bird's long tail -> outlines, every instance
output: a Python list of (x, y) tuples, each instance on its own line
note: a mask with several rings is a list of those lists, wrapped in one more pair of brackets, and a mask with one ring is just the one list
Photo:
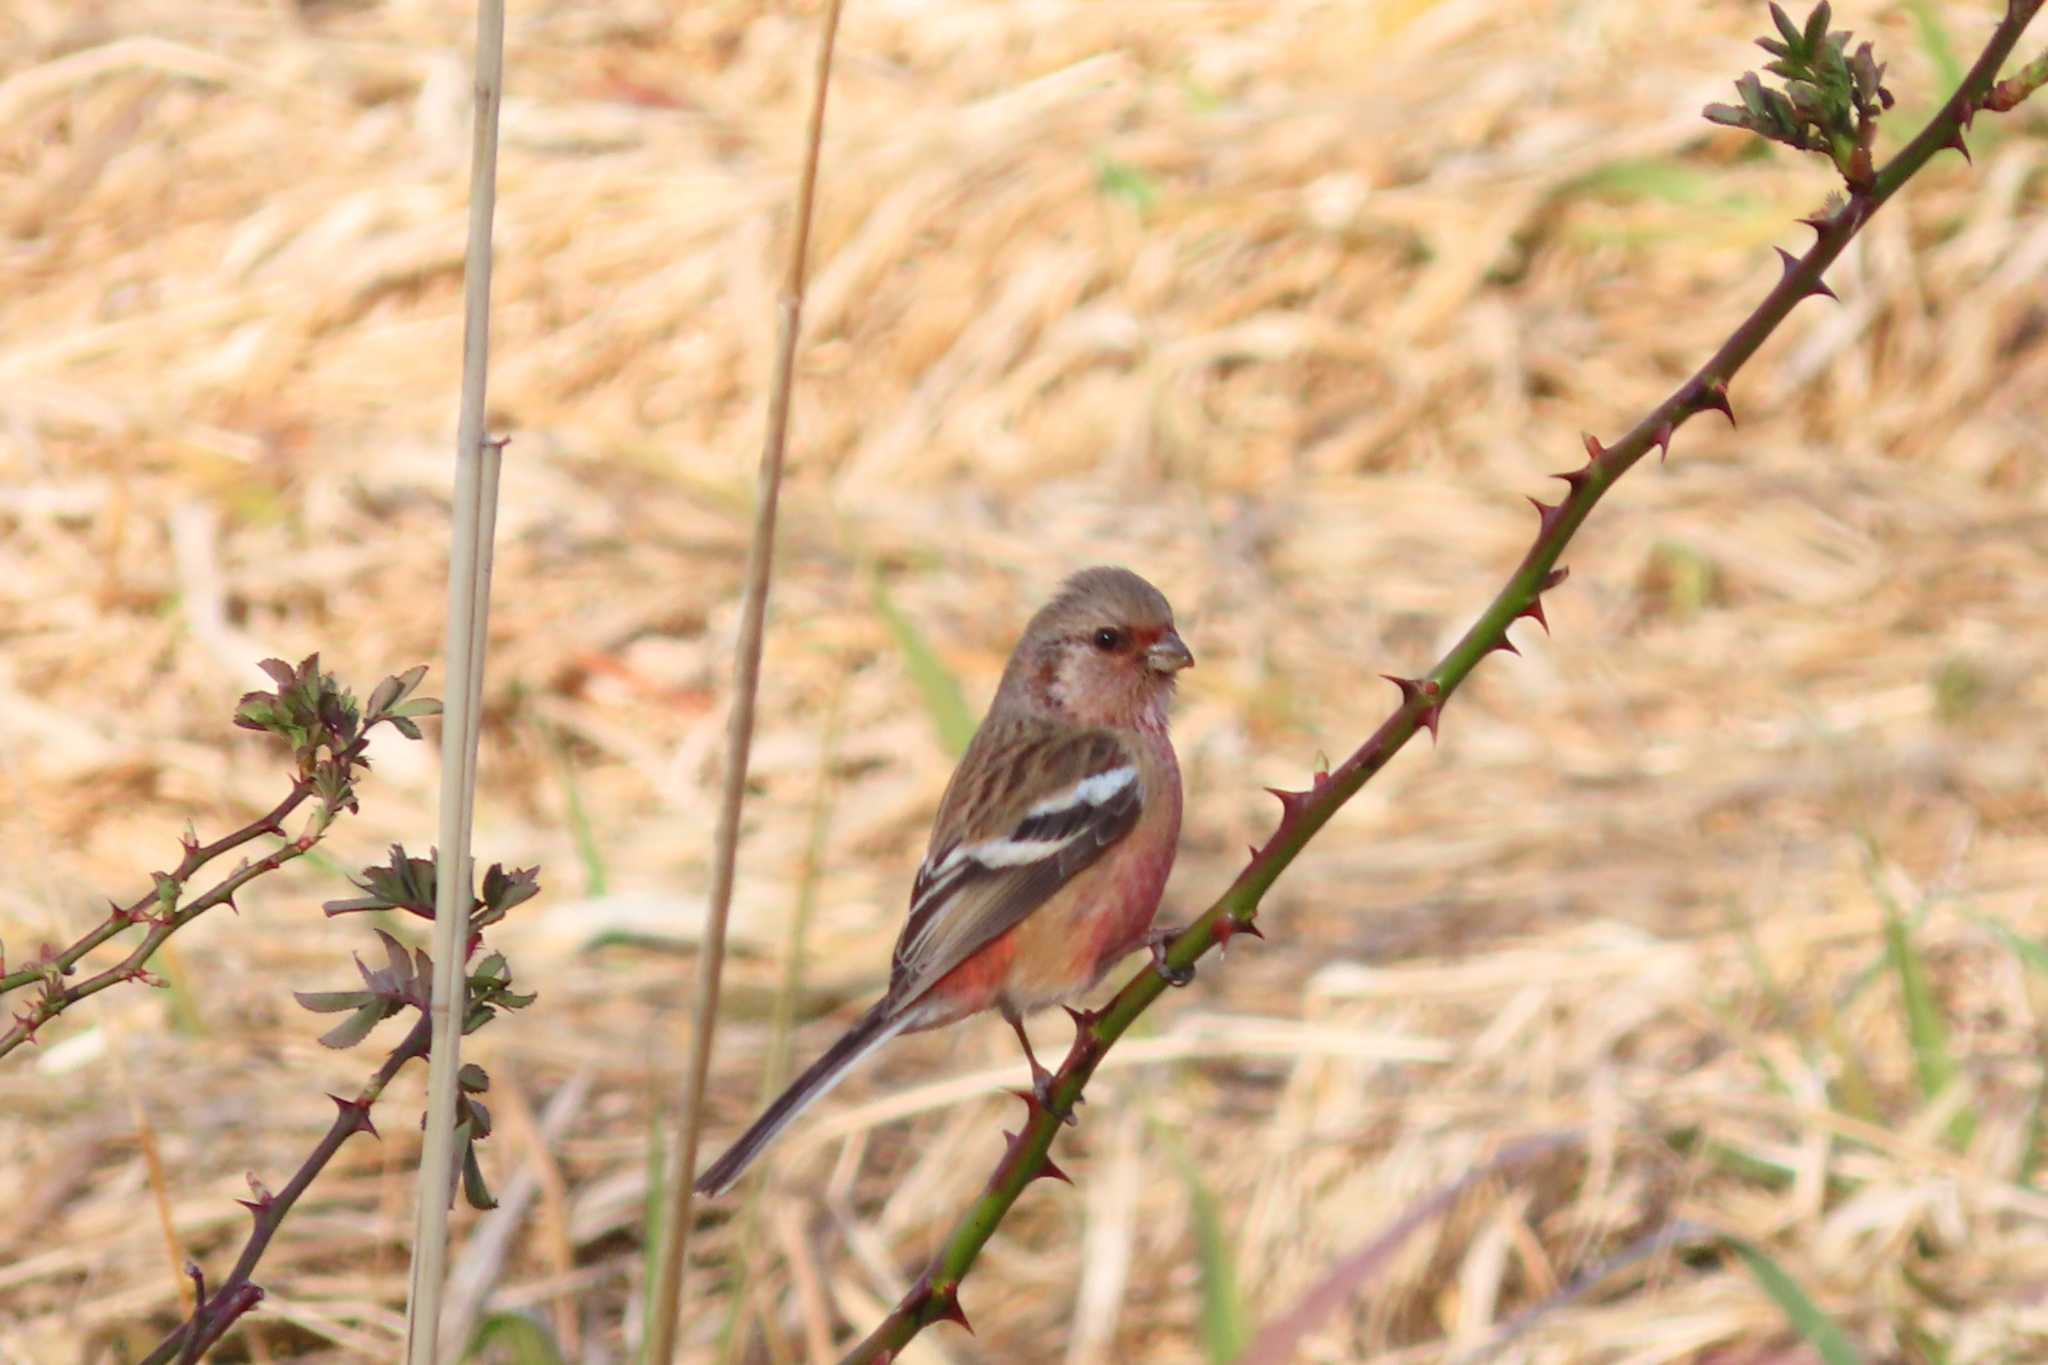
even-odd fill
[(867, 1014), (806, 1070), (757, 1119), (732, 1147), (698, 1177), (694, 1187), (699, 1194), (715, 1197), (729, 1188), (753, 1161), (801, 1111), (830, 1090), (858, 1062), (907, 1027), (916, 1011), (886, 998), (869, 1010)]

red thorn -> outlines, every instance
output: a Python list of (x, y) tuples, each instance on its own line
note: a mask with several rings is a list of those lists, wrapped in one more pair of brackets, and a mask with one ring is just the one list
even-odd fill
[(1296, 791), (1270, 787), (1264, 789), (1279, 801), (1283, 808), (1283, 819), (1294, 819), (1309, 799), (1312, 793), (1308, 791)]
[(235, 1201), (250, 1212), (253, 1217), (261, 1217), (268, 1211), (270, 1200), (256, 1200), (236, 1199)]
[(1605, 454), (1605, 449), (1596, 437), (1589, 433), (1582, 433), (1582, 437), (1588, 456), (1588, 463), (1596, 461)]
[(1546, 576), (1538, 592), (1548, 592), (1565, 582), (1569, 575), (1569, 567), (1559, 567), (1553, 569)]
[(1383, 674), (1382, 676), (1402, 690), (1404, 707), (1420, 699), (1425, 699), (1432, 703), (1425, 708), (1418, 717), (1418, 723), (1428, 728), (1434, 741), (1437, 737), (1438, 725), (1442, 709), (1441, 688), (1435, 681), (1425, 679), (1419, 680)]
[(1255, 923), (1247, 922), (1242, 923), (1230, 916), (1226, 916), (1219, 920), (1215, 932), (1216, 946), (1220, 952), (1227, 952), (1227, 947), (1233, 938), (1241, 934), (1264, 940), (1265, 936)]
[[(1801, 262), (1783, 247), (1774, 247), (1781, 258), (1782, 266), (1781, 280), (1790, 276), (1798, 267)], [(1805, 292), (1805, 297), (1824, 296), (1839, 303), (1838, 297), (1824, 281), (1817, 279)]]
[(1660, 450), (1660, 464), (1668, 460), (1669, 447), (1674, 433), (1673, 426), (1668, 422), (1660, 424), (1653, 436), (1653, 440)]
[(1719, 381), (1700, 386), (1692, 401), (1695, 411), (1719, 410), (1726, 416), (1733, 427), (1736, 423), (1725, 385)]
[(1423, 695), (1424, 683), (1418, 679), (1404, 678), (1396, 675), (1382, 674), (1383, 678), (1397, 686), (1401, 690), (1404, 705)]
[(1974, 165), (1971, 155), (1963, 138), (1961, 129), (1957, 128), (1943, 145), (1961, 154), (1967, 163)]
[(349, 1117), (353, 1126), (351, 1131), (364, 1131), (381, 1141), (381, 1136), (371, 1119), (369, 1106), (365, 1101), (348, 1099), (330, 1093), (328, 1097), (336, 1104), (341, 1114)]
[(1520, 652), (1504, 632), (1490, 648), (1488, 652), (1504, 652), (1519, 656)]
[(1070, 1016), (1078, 1032), (1084, 1032), (1091, 1028), (1100, 1017), (1100, 1012), (1077, 1009), (1070, 1005), (1063, 1005), (1063, 1009)]
[(1518, 613), (1516, 619), (1527, 618), (1536, 619), (1548, 636), (1550, 631), (1540, 597), (1532, 599), (1530, 603)]
[(1072, 1186), (1074, 1183), (1069, 1175), (1056, 1163), (1049, 1156), (1043, 1159), (1042, 1169), (1035, 1175), (1033, 1179), (1054, 1179)]
[(1590, 465), (1573, 471), (1552, 474), (1548, 477), (1564, 481), (1575, 494), (1588, 480)]
[(1831, 218), (1823, 213), (1817, 212), (1813, 214), (1793, 220), (1810, 228), (1818, 235), (1824, 234), (1831, 225)]
[(953, 1322), (973, 1336), (974, 1331), (959, 1302), (957, 1288), (940, 1297), (943, 1305), (936, 1311), (935, 1320)]

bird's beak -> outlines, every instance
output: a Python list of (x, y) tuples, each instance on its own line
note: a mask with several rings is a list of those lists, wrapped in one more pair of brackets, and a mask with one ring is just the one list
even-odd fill
[(1176, 632), (1170, 630), (1148, 648), (1145, 656), (1148, 667), (1158, 673), (1169, 675), (1194, 664), (1194, 658), (1188, 647)]

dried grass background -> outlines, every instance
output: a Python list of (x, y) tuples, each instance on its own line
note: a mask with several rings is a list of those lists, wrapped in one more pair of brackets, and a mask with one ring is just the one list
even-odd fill
[[(1844, 304), (1808, 303), (1733, 389), (1741, 429), (1700, 420), (1594, 516), (1521, 659), (1490, 660), (1445, 720), (1348, 809), (1269, 898), (1268, 942), (1235, 948), (1115, 1056), (1059, 1156), (1079, 1185), (1030, 1191), (965, 1289), (978, 1334), (928, 1333), (906, 1360), (1081, 1362), (1202, 1360), (1192, 1166), (1218, 1205), (1253, 1319), (1282, 1314), (1339, 1258), (1512, 1137), (1565, 1129), (1577, 1147), (1469, 1195), (1308, 1341), (1303, 1360), (1446, 1362), (1641, 1236), (1685, 1219), (1764, 1245), (1875, 1359), (2004, 1362), (2048, 1357), (2048, 1196), (2037, 1191), (2043, 982), (2002, 933), (2048, 934), (2048, 295), (2048, 110), (1978, 121), (1975, 169), (1945, 156), (1866, 231), (1831, 279)], [(711, 1143), (750, 1116), (815, 815), (822, 827), (797, 1052), (812, 1055), (878, 984), (949, 756), (875, 597), (876, 576), (978, 708), (1023, 617), (1065, 572), (1117, 560), (1164, 585), (1198, 656), (1177, 721), (1191, 804), (1167, 917), (1205, 904), (1276, 813), (1262, 793), (1355, 744), (1394, 699), (1375, 673), (1421, 669), (1481, 606), (1534, 531), (1522, 497), (1667, 390), (1763, 292), (1827, 176), (1698, 119), (1756, 54), (1760, 5), (861, 0), (849, 7), (833, 100)], [(172, 861), (178, 830), (240, 824), (284, 789), (278, 752), (226, 722), (259, 657), (314, 651), (355, 686), (438, 654), (458, 348), (470, 17), (459, 4), (12, 0), (0, 27), (0, 938), (11, 956), (74, 935)], [(669, 952), (586, 944), (605, 929), (688, 939), (701, 914), (732, 627), (813, 16), (801, 7), (515, 4), (499, 220), (493, 429), (509, 432), (477, 832), (479, 859), (543, 865), (546, 894), (499, 938), (540, 1003), (474, 1040), (495, 1081), (488, 1167), (520, 1217), (459, 1221), (473, 1298), (538, 1312), (582, 1360), (625, 1360), (636, 1337), (648, 1131), (681, 1063), (691, 964)], [(367, 928), (316, 909), (389, 841), (431, 842), (434, 751), (388, 742), (327, 867), (280, 878), (178, 937), (163, 966), (176, 989), (103, 994), (0, 1070), (0, 1358), (29, 1362), (125, 1359), (176, 1321), (179, 1284), (145, 1177), (154, 1145), (179, 1246), (216, 1269), (240, 1242), (245, 1171), (279, 1185), (376, 1058), (325, 1052), (287, 992), (347, 983)], [(891, 1301), (994, 1161), (1022, 1066), (999, 1024), (899, 1041), (792, 1133), (752, 1214), (717, 1206), (696, 1242), (691, 1361), (820, 1359)], [(258, 1277), (272, 1294), (224, 1358), (386, 1361), (398, 1353), (421, 1079), (409, 1076), (294, 1217)], [(1811, 1354), (1738, 1262), (1709, 1248), (1625, 1265), (1510, 1346), (1511, 1361), (1760, 1363)], [(1945, 92), (1935, 25), (1967, 62), (1996, 5), (1839, 5), (1893, 64), (1895, 140)], [(1930, 978), (1958, 1076), (1928, 1102), (1882, 932), (1893, 903)]]

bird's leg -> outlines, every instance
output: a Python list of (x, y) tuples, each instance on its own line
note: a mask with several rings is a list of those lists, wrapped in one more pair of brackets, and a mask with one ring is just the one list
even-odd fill
[[(1002, 1016), (1014, 1030), (1022, 1046), (1032, 1073), (1032, 1093), (1040, 1105), (1051, 1109), (1053, 1074), (1038, 1061), (1033, 1050), (1020, 1013), (1013, 1004), (1006, 1000), (999, 1003), (998, 1008)], [(1065, 1120), (1071, 1124), (1075, 1120), (1070, 1113)]]
[(1183, 931), (1163, 928), (1153, 928), (1148, 934), (1145, 941), (1150, 953), (1152, 967), (1170, 987), (1185, 987), (1195, 979), (1195, 969), (1191, 966), (1175, 969), (1167, 963), (1167, 953), (1173, 943)]

